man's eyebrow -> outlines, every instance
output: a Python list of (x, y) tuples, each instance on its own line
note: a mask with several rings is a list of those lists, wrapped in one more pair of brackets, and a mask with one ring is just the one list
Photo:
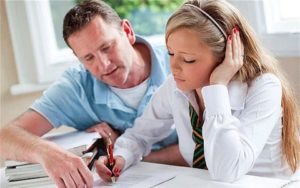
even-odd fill
[(85, 55), (77, 58), (82, 59), (84, 59), (90, 57), (88, 56), (93, 56), (91, 55), (93, 54), (89, 53)]
[[(106, 40), (108, 41), (103, 41), (105, 42), (101, 43), (102, 44), (97, 47), (97, 51), (99, 49), (101, 49), (105, 47), (109, 44), (111, 44), (115, 42), (114, 40)], [(91, 54), (93, 53), (89, 53), (80, 57), (78, 56), (79, 59), (83, 59), (88, 57), (93, 55)]]
[(110, 45), (114, 43), (116, 41), (113, 39), (109, 39), (111, 40), (107, 40), (102, 43), (98, 48), (99, 49), (100, 49), (107, 46), (108, 45)]

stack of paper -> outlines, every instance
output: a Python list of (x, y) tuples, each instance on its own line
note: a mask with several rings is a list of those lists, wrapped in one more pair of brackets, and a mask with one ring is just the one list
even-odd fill
[(24, 180), (31, 179), (39, 178), (43, 177), (47, 177), (47, 175), (40, 164), (23, 164), (25, 165), (20, 165), (12, 167), (7, 167), (5, 171), (7, 177), (9, 182)]
[[(32, 186), (39, 187), (51, 183), (51, 179), (48, 176), (43, 168), (41, 164), (32, 164), (21, 162), (11, 161), (7, 161), (6, 164), (5, 174), (7, 178), (9, 187), (34, 187)], [(44, 139), (46, 139), (54, 142), (63, 148), (76, 155), (80, 157), (82, 156), (82, 151), (84, 151), (90, 143), (91, 144), (96, 138), (100, 138), (98, 133), (74, 132), (65, 134), (61, 135), (49, 136)]]

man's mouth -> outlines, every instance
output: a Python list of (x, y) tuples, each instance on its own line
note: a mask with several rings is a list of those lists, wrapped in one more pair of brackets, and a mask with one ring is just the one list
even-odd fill
[(109, 76), (113, 74), (113, 73), (117, 71), (118, 67), (115, 67), (114, 69), (109, 72), (105, 74), (102, 75), (104, 76)]

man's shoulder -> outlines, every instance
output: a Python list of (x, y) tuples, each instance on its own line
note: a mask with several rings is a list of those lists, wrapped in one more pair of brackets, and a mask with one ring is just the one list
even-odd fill
[(155, 51), (158, 50), (165, 50), (166, 48), (165, 42), (164, 35), (159, 35), (145, 36), (141, 36), (137, 35), (136, 38), (137, 38), (137, 42), (146, 44), (149, 48), (149, 45), (151, 49), (149, 49)]
[(71, 66), (66, 69), (63, 74), (62, 77), (69, 79), (75, 80), (79, 80), (86, 79), (90, 77), (92, 77), (90, 73), (86, 70), (82, 64), (78, 64)]
[(67, 68), (64, 73), (73, 75), (80, 74), (86, 74), (87, 71), (86, 70), (82, 64), (77, 64), (73, 65)]
[(56, 82), (56, 84), (63, 85), (73, 88), (82, 89), (90, 89), (94, 87), (95, 81), (96, 79), (86, 70), (82, 64), (79, 64), (71, 66), (70, 67), (66, 69), (60, 78)]

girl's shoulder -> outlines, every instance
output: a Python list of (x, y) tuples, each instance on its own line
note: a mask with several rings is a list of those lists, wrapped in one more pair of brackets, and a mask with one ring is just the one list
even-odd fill
[(264, 85), (280, 86), (281, 88), (281, 82), (280, 80), (275, 74), (271, 73), (265, 73), (257, 77), (250, 82), (250, 87), (258, 87)]
[(271, 73), (265, 73), (255, 78), (253, 81), (256, 82), (270, 81), (280, 83), (280, 80), (279, 79), (275, 74)]

